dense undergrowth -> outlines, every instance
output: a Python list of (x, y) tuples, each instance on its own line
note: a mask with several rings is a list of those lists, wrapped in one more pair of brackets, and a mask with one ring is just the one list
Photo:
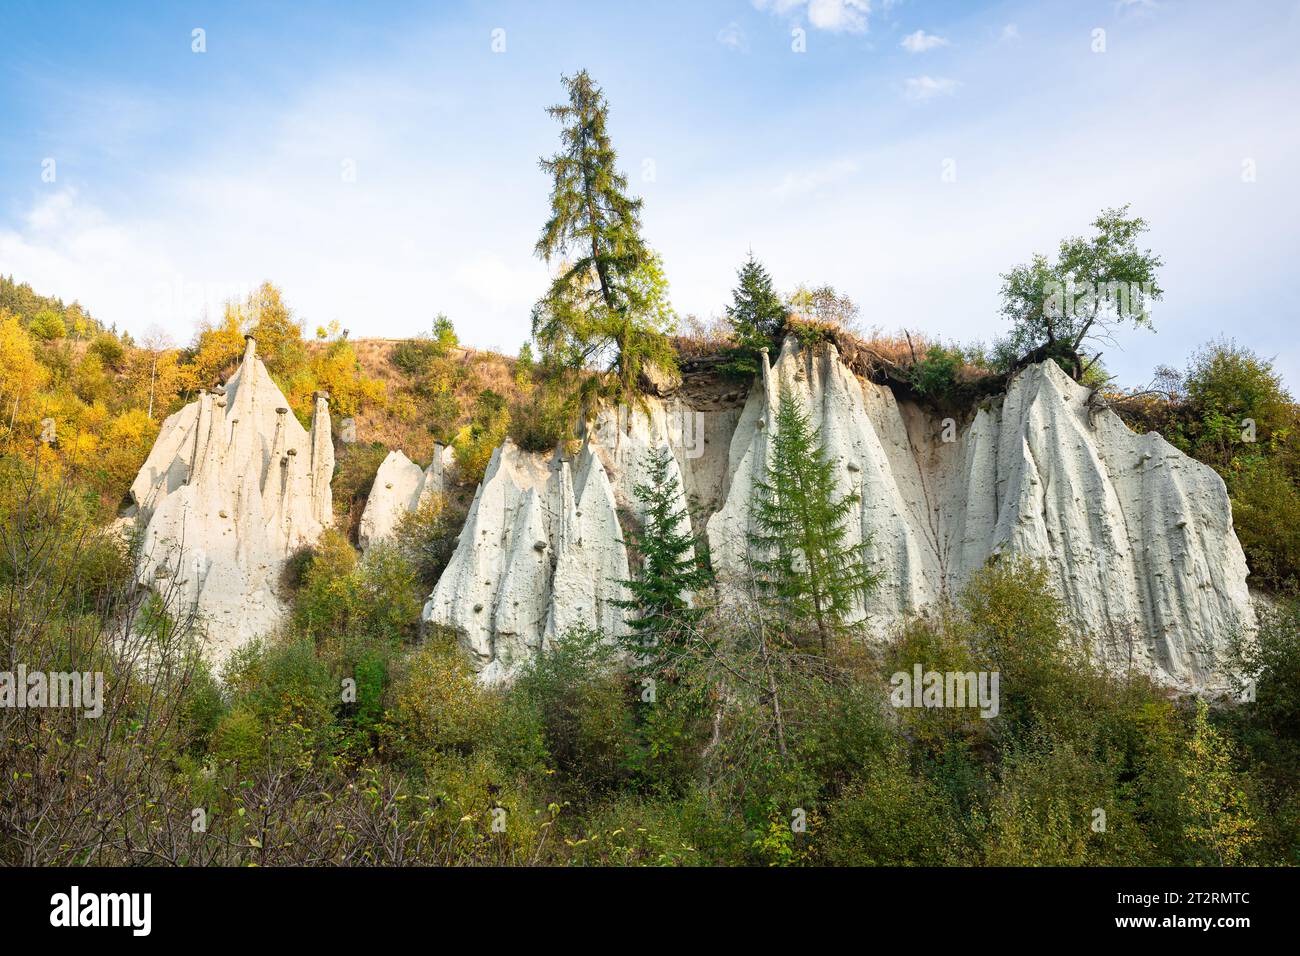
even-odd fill
[[(9, 459), (3, 504), (3, 628), (0, 659), (45, 669), (101, 669), (107, 674), (104, 714), (96, 720), (61, 710), (0, 709), (0, 859), (7, 863), (344, 864), (1289, 864), (1300, 862), (1300, 608), (1283, 601), (1236, 665), (1255, 678), (1255, 702), (1213, 707), (1171, 698), (1138, 674), (1103, 671), (1068, 625), (1043, 569), (1030, 564), (991, 565), (947, 610), (915, 620), (878, 649), (847, 634), (824, 652), (751, 609), (706, 602), (690, 647), (651, 695), (596, 634), (575, 632), (556, 642), (508, 688), (481, 688), (450, 634), (420, 634), (419, 532), (361, 557), (334, 532), (296, 566), (292, 616), (281, 631), (236, 653), (217, 680), (193, 653), (193, 623), (170, 615), (166, 595), (141, 602), (131, 591), (129, 543), (96, 529), (86, 509), (94, 497)], [(1001, 712), (991, 720), (969, 710), (891, 707), (889, 675), (917, 664), (942, 670), (1001, 672)], [(774, 734), (773, 701), (781, 705), (781, 739)], [(769, 640), (761, 672), (757, 633)]]
[[(686, 654), (652, 693), (596, 633), (568, 634), (506, 688), (481, 688), (451, 634), (420, 632), (419, 608), (451, 553), (468, 494), (503, 436), (539, 452), (573, 436), (574, 374), (523, 352), (517, 360), (459, 349), (448, 323), (409, 343), (352, 342), (336, 329), (309, 343), (270, 289), (233, 310), (183, 351), (134, 342), (60, 303), (15, 295), (0, 323), (3, 491), (0, 495), (0, 669), (101, 670), (107, 675), (104, 715), (93, 720), (64, 710), (0, 708), (0, 860), (6, 863), (347, 864), (1292, 864), (1300, 862), (1300, 641), (1296, 407), (1268, 362), (1230, 343), (1211, 344), (1154, 391), (1102, 393), (1135, 429), (1153, 428), (1225, 477), (1255, 585), (1274, 594), (1257, 642), (1239, 644), (1233, 666), (1251, 679), (1252, 700), (1205, 705), (1172, 698), (1139, 675), (1103, 671), (1071, 628), (1040, 567), (1002, 564), (986, 568), (951, 605), (888, 636), (846, 633), (823, 650), (764, 619), (762, 608), (721, 605), (708, 590)], [(340, 444), (334, 490), (339, 529), (296, 558), (282, 585), (294, 608), (282, 631), (242, 650), (216, 675), (196, 653), (197, 627), (164, 595), (146, 598), (133, 588), (131, 541), (108, 527), (165, 414), (234, 369), (248, 328), (259, 334), (259, 352), (300, 415), (316, 387), (332, 391), (337, 419), (355, 418), (360, 441)], [(851, 363), (874, 364), (927, 401), (954, 401), (1011, 371), (997, 352), (893, 336), (858, 336), (797, 319), (789, 328), (802, 337), (834, 336)], [(406, 519), (392, 545), (360, 556), (348, 541), (378, 463), (392, 446), (426, 458), (434, 441), (454, 444), (463, 486)], [(889, 676), (918, 664), (944, 670), (999, 670), (1002, 708), (992, 720), (966, 710), (891, 707)], [(755, 346), (714, 328), (675, 341), (679, 353), (755, 362)]]

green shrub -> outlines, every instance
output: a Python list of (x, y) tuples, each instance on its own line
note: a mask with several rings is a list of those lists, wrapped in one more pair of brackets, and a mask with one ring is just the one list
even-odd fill
[(233, 701), (232, 710), (244, 709), (255, 715), (270, 732), (283, 732), (296, 726), (305, 730), (322, 746), (334, 732), (334, 715), (342, 700), (341, 685), (330, 672), (329, 667), (319, 658), (311, 641), (299, 636), (270, 641), (255, 641), (232, 653), (223, 672), (223, 678)]
[(366, 444), (356, 443), (343, 445), (338, 454), (334, 476), (331, 483), (333, 504), (336, 517), (345, 521), (352, 517), (358, 521), (380, 466), (389, 453), (388, 448), (380, 442)]
[(95, 336), (88, 348), (89, 352), (97, 356), (106, 367), (116, 370), (122, 370), (125, 354), (125, 349), (121, 341), (115, 335), (105, 332)]
[(1083, 750), (1070, 741), (1047, 738), (1013, 750), (1004, 757), (997, 786), (986, 812), (981, 817), (978, 837), (986, 865), (1044, 866), (1129, 865), (1142, 861), (1143, 836), (1131, 817), (1127, 802), (1116, 799), (1117, 768), (1112, 761)]
[(340, 533), (331, 529), (323, 535), (305, 569), (292, 614), (295, 629), (337, 652), (343, 665), (354, 666), (359, 652), (377, 646), (394, 646), (416, 637), (423, 598), (413, 568), (395, 548), (382, 543), (371, 548), (362, 559)]
[(502, 396), (490, 389), (485, 389), (476, 400), (473, 416), (470, 423), (457, 435), (454, 444), (458, 470), (458, 478), (462, 483), (473, 485), (481, 481), (492, 454), (506, 436), (510, 419), (510, 413)]
[(628, 753), (633, 717), (624, 675), (614, 665), (614, 650), (599, 632), (575, 630), (559, 638), (522, 668), (512, 692), (538, 713), (548, 756), (556, 773), (554, 783), (562, 797), (580, 803), (591, 802), (629, 782)]
[(246, 768), (259, 767), (267, 757), (266, 730), (260, 718), (249, 709), (241, 707), (229, 712), (219, 719), (213, 731), (208, 751), (218, 761), (223, 764), (236, 763)]
[(950, 395), (957, 387), (957, 374), (964, 362), (964, 354), (960, 349), (941, 346), (936, 344), (929, 347), (924, 358), (918, 361), (908, 369), (908, 375), (917, 392), (925, 397), (940, 398)]
[(1279, 463), (1270, 460), (1257, 462), (1242, 469), (1231, 481), (1232, 504), (1234, 529), (1245, 553), (1252, 583), (1274, 591), (1294, 592), (1300, 584), (1300, 522), (1295, 519), (1300, 513), (1300, 489)]
[(466, 515), (464, 509), (453, 506), (446, 495), (435, 494), (422, 501), (417, 509), (404, 513), (399, 520), (393, 538), (395, 546), (410, 565), (424, 593), (431, 592), (454, 552)]
[(388, 357), (394, 366), (411, 378), (419, 378), (428, 371), (434, 359), (438, 358), (445, 354), (445, 350), (436, 342), (428, 338), (403, 339), (394, 345)]
[(893, 749), (862, 769), (861, 774), (827, 807), (825, 823), (817, 841), (825, 863), (847, 866), (948, 865), (975, 862), (974, 848), (964, 845), (954, 809), (939, 789), (922, 777), (915, 776), (899, 752)]

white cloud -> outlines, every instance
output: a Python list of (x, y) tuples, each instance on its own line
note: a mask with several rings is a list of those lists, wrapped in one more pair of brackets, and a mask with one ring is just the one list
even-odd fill
[(718, 33), (716, 38), (719, 43), (727, 48), (739, 51), (747, 51), (748, 45), (745, 36), (740, 26), (736, 21), (732, 21), (722, 28)]
[(1001, 41), (1010, 42), (1020, 40), (1020, 33), (1017, 24), (1013, 23), (1007, 23), (1002, 29), (1000, 36)]
[(905, 94), (908, 99), (919, 101), (927, 100), (940, 96), (952, 95), (960, 84), (953, 79), (923, 75), (916, 77), (910, 77), (905, 80)]
[(831, 32), (863, 33), (867, 31), (872, 10), (871, 0), (752, 0), (757, 9), (769, 11), (778, 16), (796, 16), (806, 13), (809, 23), (815, 28)]
[(855, 174), (859, 169), (859, 165), (855, 160), (842, 159), (836, 161), (786, 173), (779, 185), (772, 192), (781, 201), (813, 193), (825, 186), (839, 182)]
[[(431, 154), (420, 127), (404, 117), (412, 113), (460, 116), (433, 93), (380, 77), (351, 77), (347, 96), (332, 76), (287, 103), (269, 105), (255, 116), (260, 137), (223, 136), (197, 161), (163, 170), (136, 185), (130, 206), (118, 205), (116, 191), (89, 180), (52, 187), (12, 204), (12, 214), (0, 217), (0, 264), (40, 292), (82, 302), (96, 317), (137, 333), (159, 323), (178, 341), (189, 340), (199, 319), (219, 315), (223, 303), (270, 279), (283, 289), (286, 300), (309, 329), (337, 320), (356, 336), (412, 334), (428, 327), (434, 313), (444, 310), (473, 344), (515, 347), (527, 336), (529, 307), (547, 286), (546, 268), (530, 254), (538, 211), (497, 185), (503, 177), (488, 158), (475, 174)], [(341, 161), (356, 159), (356, 182), (342, 180)], [(544, 201), (544, 181), (539, 176), (537, 192)], [(213, 128), (226, 129), (220, 116)]]
[[(148, 224), (115, 222), (96, 205), (81, 198), (75, 188), (64, 188), (48, 195), (38, 196), (21, 219), (21, 228), (0, 229), (0, 262), (21, 281), (29, 283), (38, 293), (81, 302), (97, 319), (138, 330), (156, 316), (151, 309), (163, 290), (169, 290), (179, 271), (163, 243)], [(202, 305), (196, 305), (194, 318)]]
[(927, 33), (922, 29), (918, 29), (914, 33), (906, 35), (901, 42), (901, 46), (910, 53), (916, 54), (925, 52), (939, 47), (948, 46), (950, 42), (945, 38)]

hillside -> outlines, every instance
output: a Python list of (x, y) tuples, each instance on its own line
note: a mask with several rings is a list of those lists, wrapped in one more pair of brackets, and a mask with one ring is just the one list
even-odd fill
[[(55, 761), (40, 747), (6, 751), (4, 820), (23, 822), (21, 794), (73, 791), (97, 802), (96, 823), (161, 859), (226, 864), (396, 860), (360, 835), (381, 821), (402, 862), (608, 864), (1162, 864), (1295, 862), (1297, 748), (1288, 730), (1296, 640), (1293, 525), (1295, 406), (1266, 362), (1240, 347), (1214, 342), (1160, 394), (1087, 387), (1051, 359), (1004, 365), (980, 348), (853, 332), (829, 320), (790, 317), (766, 356), (725, 333), (673, 339), (680, 375), (644, 368), (636, 413), (586, 389), (602, 377), (461, 347), (449, 323), (416, 340), (352, 339), (336, 328), (309, 339), (271, 285), (180, 348), (148, 348), (113, 332), (40, 338), (20, 316), (0, 317), (5, 428), (4, 583), (14, 601), (8, 632), (37, 667), (76, 644), (108, 669), (108, 719), (52, 731), (99, 736)], [(851, 588), (805, 592), (756, 584), (754, 517), (781, 468), (819, 490), (829, 580)], [(438, 442), (450, 445), (455, 469), (362, 555), (355, 536), (367, 499), (399, 491), (374, 483), (379, 463), (397, 448), (427, 466)], [(932, 674), (972, 675), (964, 706), (930, 708), (922, 682)], [(93, 837), (60, 801), (43, 819), (70, 849)], [(1237, 641), (1254, 613), (1245, 590), (1246, 565), (1277, 600), (1261, 608), (1256, 643)], [(68, 863), (70, 856), (13, 838), (0, 831), (3, 858)], [(209, 805), (218, 841), (201, 840), (166, 807)], [(22, 711), (4, 710), (4, 740), (51, 734)], [(134, 535), (109, 530), (134, 479)], [(762, 573), (801, 574), (779, 551)], [(123, 862), (117, 842), (99, 843), (94, 860)], [(1109, 830), (1090, 827), (1095, 806), (1107, 809)], [(238, 814), (254, 793), (260, 817)], [(662, 535), (675, 513), (680, 540)]]

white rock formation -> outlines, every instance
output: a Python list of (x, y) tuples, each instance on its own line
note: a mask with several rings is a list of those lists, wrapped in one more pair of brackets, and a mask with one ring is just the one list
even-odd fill
[(399, 450), (392, 451), (381, 464), (377, 472), (361, 518), (358, 533), (359, 544), (364, 551), (390, 536), (405, 513), (416, 510), (433, 495), (446, 490), (450, 472), (454, 467), (454, 448), (435, 443), (433, 458), (427, 469), (422, 469)]
[(454, 554), (425, 607), (425, 621), (457, 629), (486, 683), (505, 678), (515, 664), (540, 650), (545, 642), (575, 626), (587, 626), (615, 636), (623, 630), (621, 614), (610, 602), (623, 596), (619, 582), (629, 577), (626, 550), (622, 540), (614, 492), (601, 461), (587, 443), (573, 460), (523, 453), (509, 439), (493, 455), (478, 489)]
[(618, 633), (622, 615), (609, 605), (629, 564), (616, 517), (620, 506), (638, 516), (633, 488), (645, 478), (645, 452), (662, 444), (671, 447), (686, 495), (705, 513), (712, 560), (723, 587), (737, 587), (745, 575), (751, 490), (764, 466), (780, 388), (791, 388), (809, 410), (839, 468), (841, 490), (857, 489), (862, 497), (851, 532), (857, 542), (866, 538), (882, 583), (859, 611), (880, 639), (900, 620), (959, 592), (974, 571), (995, 555), (1023, 555), (1047, 562), (1066, 605), (1106, 660), (1143, 666), (1163, 682), (1182, 689), (1218, 688), (1213, 652), (1235, 631), (1254, 627), (1244, 557), (1233, 532), (1226, 488), (1213, 470), (1181, 454), (1156, 434), (1134, 435), (1113, 412), (1088, 407), (1089, 392), (1049, 362), (1019, 372), (1005, 395), (984, 402), (962, 427), (896, 397), (890, 389), (857, 379), (830, 345), (804, 351), (790, 337), (772, 367), (765, 366), (741, 410), (715, 407), (696, 418), (694, 409), (677, 397), (649, 398), (649, 415), (603, 413), (576, 462), (525, 454), (508, 443), (494, 455), (454, 554), (425, 609), (425, 620), (457, 629), (487, 680), (499, 678), (550, 637), (578, 623)]
[(249, 336), (242, 365), (221, 389), (207, 393), (167, 419), (131, 490), (144, 529), (138, 581), (166, 597), (169, 612), (177, 617), (194, 613), (207, 638), (209, 654), (217, 662), (246, 641), (275, 629), (285, 610), (276, 586), (286, 560), (298, 548), (315, 542), (332, 520), (330, 484), (334, 463), (327, 394), (317, 392), (310, 434), (290, 412), (285, 398), (255, 354), (255, 341)]
[(1254, 627), (1244, 556), (1232, 528), (1230, 505), (1224, 484), (1212, 469), (1182, 454), (1156, 434), (1136, 435), (1111, 411), (1088, 408), (1089, 392), (1047, 361), (1018, 373), (1004, 397), (984, 403), (964, 430), (948, 429), (914, 405), (897, 402), (890, 388), (862, 382), (840, 361), (833, 346), (801, 351), (792, 337), (752, 392), (733, 438), (730, 458), (734, 471), (726, 503), (707, 523), (712, 557), (720, 577), (743, 578), (752, 478), (766, 466), (767, 436), (774, 427), (779, 388), (790, 388), (809, 409), (831, 456), (839, 462), (841, 490), (858, 489), (862, 499), (852, 533), (857, 542), (869, 535), (871, 556), (883, 579), (863, 611), (881, 637), (899, 619), (956, 592), (991, 555), (1022, 555), (1046, 561), (1067, 607), (1106, 659), (1118, 664), (1131, 660), (1165, 682), (1185, 690), (1221, 686), (1212, 654), (1235, 631)]

